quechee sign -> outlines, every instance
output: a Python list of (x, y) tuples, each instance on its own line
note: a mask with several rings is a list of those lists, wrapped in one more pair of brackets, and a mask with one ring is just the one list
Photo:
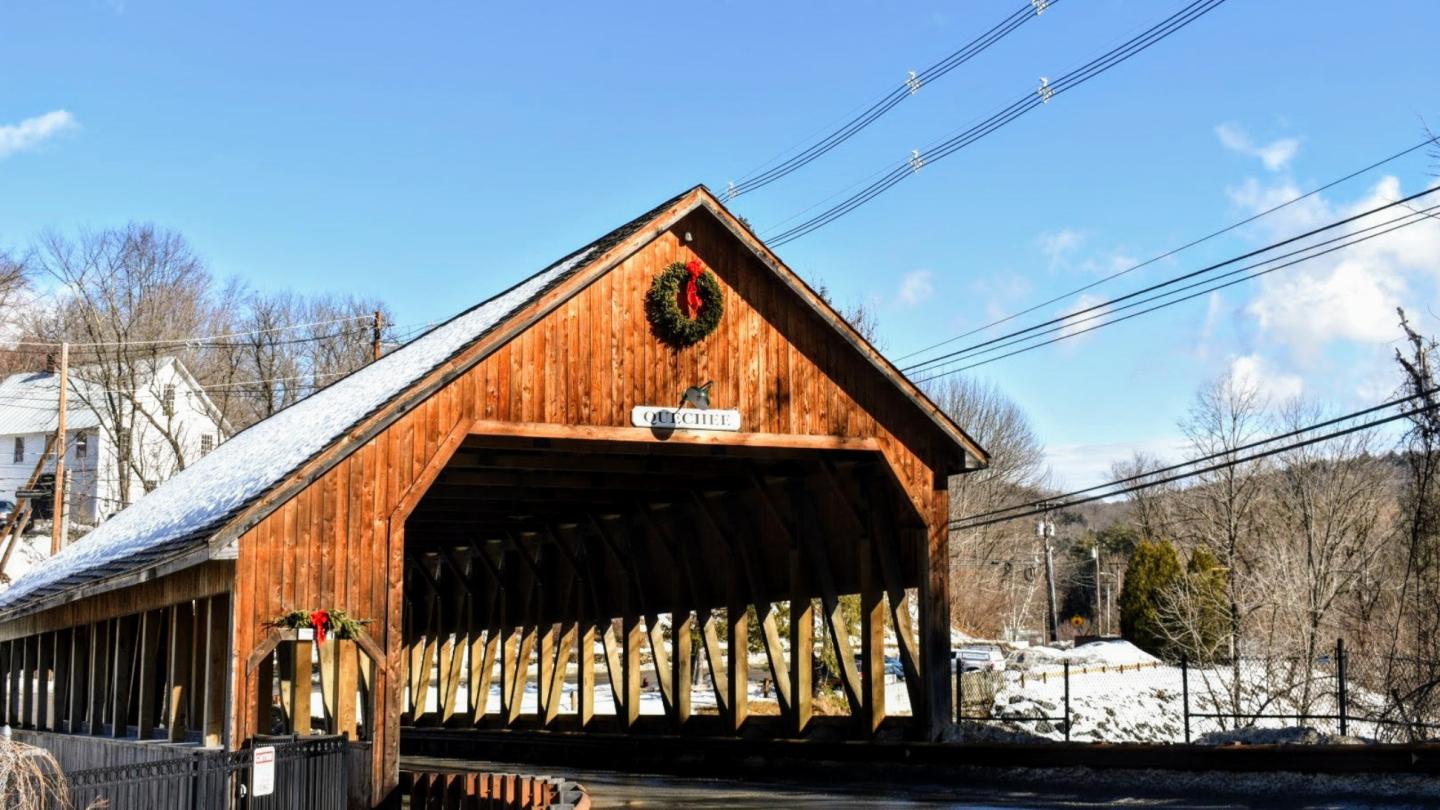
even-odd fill
[(632, 426), (664, 430), (701, 430), (738, 432), (741, 427), (741, 418), (738, 410), (711, 409), (707, 410), (643, 405), (632, 408)]

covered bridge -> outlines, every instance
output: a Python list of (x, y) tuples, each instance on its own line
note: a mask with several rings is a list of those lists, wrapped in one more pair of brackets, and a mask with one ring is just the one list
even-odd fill
[[(948, 478), (985, 465), (986, 454), (703, 188), (685, 192), (379, 360), (238, 435), (0, 595), (0, 716), (14, 727), (56, 735), (94, 735), (239, 748), (268, 733), (347, 733), (364, 767), (355, 803), (380, 804), (398, 784), (400, 739), (412, 727), (462, 735), (473, 729), (806, 736), (833, 718), (814, 718), (816, 626), (831, 640), (844, 717), (830, 726), (858, 739), (899, 724), (915, 737), (936, 738), (950, 718), (947, 551)], [(894, 638), (911, 715), (886, 719), (886, 637)], [(756, 717), (747, 708), (767, 679), (779, 711)], [(745, 650), (764, 651), (764, 664), (752, 673)], [(331, 639), (311, 640), (314, 623), (329, 624)], [(839, 600), (858, 593), (859, 621)]]

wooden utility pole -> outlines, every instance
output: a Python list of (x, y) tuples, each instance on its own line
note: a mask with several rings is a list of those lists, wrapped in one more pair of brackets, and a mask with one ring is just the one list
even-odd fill
[(54, 449), (56, 458), (54, 475), (52, 535), (51, 555), (59, 554), (65, 539), (66, 519), (65, 484), (66, 428), (68, 381), (68, 342), (61, 344), (61, 353), (58, 377), (59, 385), (57, 427)]
[(1037, 533), (1043, 541), (1045, 558), (1045, 568), (1049, 632), (1051, 643), (1058, 641), (1058, 620), (1053, 565), (1052, 539), (1054, 535), (1054, 524), (1050, 521), (1048, 510), (1042, 519), (1037, 525)]
[(381, 311), (376, 310), (373, 314), (372, 348), (373, 360), (379, 360), (381, 356), (382, 350), (381, 340), (384, 324), (384, 318)]

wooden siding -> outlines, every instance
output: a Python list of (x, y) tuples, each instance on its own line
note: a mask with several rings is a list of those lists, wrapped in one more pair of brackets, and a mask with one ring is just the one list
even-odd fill
[[(634, 404), (674, 404), (685, 387), (713, 380), (712, 403), (741, 411), (745, 432), (866, 438), (876, 441), (930, 535), (930, 555), (943, 555), (946, 533), (934, 525), (943, 519), (944, 472), (954, 468), (958, 448), (922, 411), (786, 286), (704, 208), (683, 217), (598, 278), (586, 271), (557, 288), (512, 320), (522, 331), (502, 344), (511, 330), (482, 340), (415, 388), (434, 392), (357, 446), (342, 447), (312, 465), (311, 477), (282, 490), (286, 499), (240, 536), (235, 584), (234, 696), (253, 695), (256, 683), (246, 670), (246, 658), (264, 636), (264, 623), (292, 609), (344, 609), (354, 616), (376, 620), (367, 630), (387, 653), (389, 670), (376, 689), (375, 773), (390, 775), (376, 791), (392, 787), (398, 761), (398, 684), (403, 671), (401, 631), (404, 517), (477, 420), (581, 426), (627, 427)], [(674, 351), (653, 337), (644, 314), (644, 298), (655, 275), (670, 263), (698, 257), (720, 280), (727, 311), (716, 332), (696, 346)], [(233, 700), (235, 741), (258, 732), (255, 700)], [(931, 573), (931, 598), (921, 604), (942, 605), (944, 572)], [(636, 429), (636, 440), (647, 440), (649, 432)]]

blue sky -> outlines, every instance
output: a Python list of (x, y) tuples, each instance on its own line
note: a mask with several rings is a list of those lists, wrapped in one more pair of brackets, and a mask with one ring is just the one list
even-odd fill
[[(353, 291), (390, 300), (404, 324), (449, 316), (696, 181), (720, 188), (957, 48), (1022, 4), (1017, 0), (905, 4), (585, 4), (483, 8), (471, 3), (377, 4), (13, 0), (0, 7), (0, 245), (20, 246), (44, 228), (102, 227), (140, 219), (182, 230), (218, 275), (237, 275), (260, 287)], [(907, 181), (838, 223), (781, 248), (781, 256), (808, 280), (826, 284), (841, 304), (864, 300), (878, 312), (883, 348), (898, 356), (1187, 241), (1420, 140), (1422, 115), (1440, 128), (1434, 72), (1440, 5), (1388, 0), (1302, 4), (1232, 0), (1172, 38)], [(1342, 409), (1375, 402), (1394, 386), (1387, 363), (1397, 302), (1436, 332), (1440, 221), (1388, 240), (979, 370), (1028, 410), (1065, 484), (1088, 485), (1135, 446), (1175, 455), (1176, 425), (1199, 384), (1229, 370), (1251, 375), (1278, 398), (1301, 392)], [(970, 63), (922, 89), (880, 122), (813, 165), (734, 204), (761, 231), (1009, 102), (1180, 8), (1182, 1), (1064, 0)], [(1205, 264), (1434, 181), (1420, 153), (1262, 222), (1093, 291), (1106, 295)]]

